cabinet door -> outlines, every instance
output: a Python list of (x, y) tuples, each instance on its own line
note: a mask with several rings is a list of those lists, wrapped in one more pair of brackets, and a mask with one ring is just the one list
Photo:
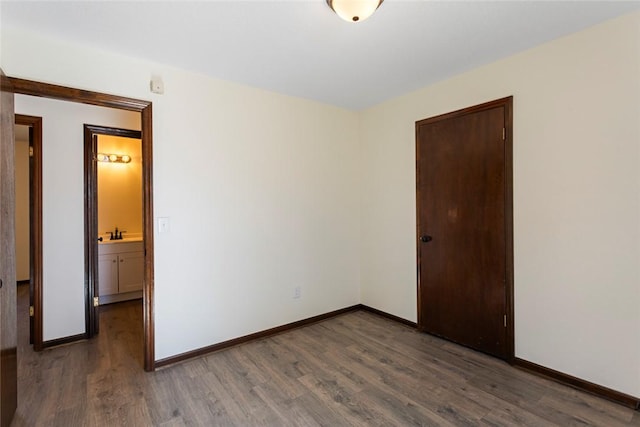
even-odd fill
[(118, 257), (114, 254), (98, 255), (98, 274), (99, 296), (118, 294), (118, 262), (117, 264)]
[(121, 293), (142, 290), (144, 271), (144, 257), (142, 252), (134, 252), (130, 253), (122, 253), (118, 255), (119, 263), (118, 261), (119, 269), (118, 277), (119, 279), (119, 292)]

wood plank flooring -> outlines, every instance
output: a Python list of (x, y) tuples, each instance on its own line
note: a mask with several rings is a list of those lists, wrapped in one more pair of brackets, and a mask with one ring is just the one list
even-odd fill
[(142, 308), (140, 302), (127, 302), (102, 307), (100, 333), (96, 339), (34, 353), (28, 345), (28, 295), (24, 286), (19, 291), (19, 404), (13, 426), (384, 426), (509, 426), (516, 425), (539, 426), (640, 426), (640, 413), (627, 408), (526, 373), (488, 356), (418, 332), (411, 328), (363, 311), (351, 313), (272, 337), (258, 340), (149, 373), (142, 369)]

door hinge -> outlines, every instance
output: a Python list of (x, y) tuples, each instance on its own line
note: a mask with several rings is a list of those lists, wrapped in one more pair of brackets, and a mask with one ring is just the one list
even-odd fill
[(34, 155), (34, 150), (33, 146), (29, 146), (29, 157), (33, 157)]
[(502, 138), (504, 141), (506, 138), (506, 128), (503, 127)]
[(505, 314), (503, 318), (504, 320), (504, 327), (507, 327), (507, 315)]
[(93, 300), (93, 305), (94, 307), (98, 307), (99, 305), (99, 297), (94, 297)]
[(29, 315), (30, 317), (34, 317), (35, 309), (34, 311), (34, 306), (30, 306), (29, 309)]

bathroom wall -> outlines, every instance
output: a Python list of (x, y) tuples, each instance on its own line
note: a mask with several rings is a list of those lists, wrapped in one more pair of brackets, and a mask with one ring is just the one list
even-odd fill
[(29, 232), (30, 228), (29, 219), (29, 153), (28, 126), (16, 126), (15, 165), (15, 189), (16, 197), (15, 220), (16, 258), (16, 275), (17, 281), (30, 280), (30, 237)]
[(127, 154), (132, 160), (128, 163), (120, 163), (98, 162), (98, 231), (99, 235), (107, 234), (117, 227), (120, 231), (124, 231), (124, 236), (142, 235), (142, 203), (143, 199), (142, 186), (142, 162), (141, 141), (137, 139), (127, 138), (109, 135), (98, 135), (98, 153)]

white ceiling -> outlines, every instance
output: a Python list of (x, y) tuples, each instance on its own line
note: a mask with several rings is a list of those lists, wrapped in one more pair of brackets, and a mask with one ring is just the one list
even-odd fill
[(22, 27), (45, 34), (202, 73), (219, 78), (352, 109), (358, 110), (603, 21), (640, 8), (640, 1), (428, 1), (386, 0), (370, 19), (355, 24), (342, 21), (327, 6), (325, 0), (253, 1), (231, 1), (107, 2), (95, 1), (73, 2), (2, 2), (0, 17), (2, 26)]

